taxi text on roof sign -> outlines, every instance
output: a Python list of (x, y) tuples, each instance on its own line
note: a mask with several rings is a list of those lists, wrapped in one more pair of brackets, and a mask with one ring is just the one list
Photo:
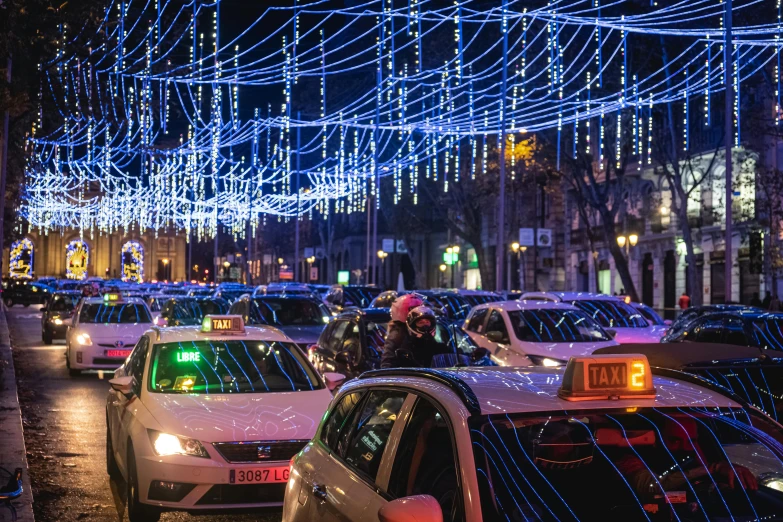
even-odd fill
[(201, 333), (214, 333), (218, 332), (225, 333), (244, 333), (244, 323), (242, 317), (238, 315), (208, 315), (203, 318), (201, 329)]
[(595, 355), (583, 357), (572, 357), (567, 364), (563, 379), (563, 383), (558, 392), (559, 398), (571, 401), (598, 400), (607, 399), (617, 400), (635, 398), (650, 399), (655, 399), (656, 391), (653, 385), (649, 363), (645, 355), (637, 354), (629, 354), (624, 356), (610, 355)]
[(117, 302), (122, 301), (122, 295), (118, 293), (105, 293), (103, 297), (105, 302), (106, 301)]

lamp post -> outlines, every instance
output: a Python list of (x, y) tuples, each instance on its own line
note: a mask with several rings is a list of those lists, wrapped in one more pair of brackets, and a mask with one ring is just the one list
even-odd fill
[[(511, 244), (511, 248), (512, 252), (516, 255), (518, 267), (518, 281), (520, 288), (519, 288), (522, 292), (524, 289), (524, 269), (522, 263), (523, 258), (521, 255), (526, 251), (527, 247), (525, 246), (520, 246), (519, 242), (515, 242)], [(509, 281), (509, 290), (511, 290), (511, 284)], [(510, 269), (509, 271), (509, 280), (510, 278)]]
[(460, 245), (453, 245), (446, 248), (446, 252), (450, 263), (451, 271), (451, 288), (455, 288), (455, 266), (458, 261), (460, 250)]
[(161, 260), (161, 261), (163, 265), (163, 279), (167, 281), (169, 280), (168, 267), (169, 261), (168, 257)]
[(621, 235), (617, 236), (617, 242), (621, 249), (625, 250), (627, 262), (630, 266), (630, 248), (636, 246), (638, 241), (638, 234), (632, 233), (627, 236)]
[(280, 279), (280, 275), (281, 269), (284, 263), (284, 259), (282, 257), (278, 257), (280, 258), (277, 258), (278, 270), (278, 282)]
[(307, 258), (306, 259), (306, 260), (308, 264), (308, 270), (307, 281), (309, 282), (313, 280), (312, 275), (312, 266), (315, 261), (315, 256), (311, 256)]
[(439, 267), (439, 269), (442, 275), (441, 278), (441, 283), (439, 284), (442, 284), (443, 279), (443, 275), (447, 269), (447, 265), (445, 264), (440, 264)]
[(385, 260), (388, 256), (388, 253), (384, 252), (383, 250), (379, 250), (377, 253), (378, 258), (381, 260), (382, 264), (382, 271), (383, 275), (382, 280), (383, 285), (381, 286), (385, 288)]

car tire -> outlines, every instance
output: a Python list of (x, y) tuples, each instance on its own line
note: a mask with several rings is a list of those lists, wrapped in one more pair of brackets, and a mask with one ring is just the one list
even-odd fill
[(128, 475), (126, 483), (126, 493), (128, 517), (128, 522), (156, 522), (160, 519), (161, 512), (153, 507), (145, 505), (139, 502), (138, 495), (138, 478), (136, 468), (135, 454), (132, 446), (129, 442), (127, 461)]
[(13, 299), (9, 297), (4, 300), (6, 307), (9, 308), (13, 307), (14, 303)]
[(44, 328), (42, 332), (42, 339), (44, 344), (47, 345), (51, 345), (53, 342), (53, 336), (52, 331), (45, 327)]
[(66, 350), (66, 366), (68, 370), (70, 376), (74, 377), (82, 375), (81, 374), (81, 370), (76, 369), (72, 369), (70, 363), (70, 355), (69, 350)]
[(107, 473), (110, 478), (117, 478), (121, 476), (121, 474), (114, 455), (111, 439), (111, 434), (107, 415), (106, 424), (106, 463)]

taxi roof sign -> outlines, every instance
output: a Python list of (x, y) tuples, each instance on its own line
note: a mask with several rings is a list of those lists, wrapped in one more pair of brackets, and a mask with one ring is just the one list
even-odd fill
[(633, 399), (653, 399), (657, 396), (652, 380), (652, 373), (646, 356), (641, 354), (629, 354), (620, 356), (611, 354), (595, 355), (580, 357), (571, 357), (567, 364), (563, 379), (563, 383), (558, 391), (558, 397), (565, 400), (574, 401), (597, 400), (608, 399), (612, 400)]
[(245, 331), (243, 318), (239, 315), (206, 315), (202, 321), (201, 328), (201, 333), (244, 333)]
[(103, 296), (104, 301), (111, 302), (120, 302), (124, 299), (122, 299), (122, 294), (121, 294), (117, 292), (108, 292), (103, 295)]

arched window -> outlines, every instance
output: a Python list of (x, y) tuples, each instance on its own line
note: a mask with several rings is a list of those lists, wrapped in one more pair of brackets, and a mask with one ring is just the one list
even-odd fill
[(122, 270), (122, 280), (126, 282), (143, 282), (144, 252), (144, 247), (137, 241), (128, 241), (123, 245), (121, 254)]
[(10, 253), (9, 274), (11, 278), (28, 279), (33, 277), (34, 264), (34, 247), (32, 241), (27, 237), (12, 243)]
[(72, 240), (66, 247), (66, 277), (70, 279), (81, 280), (85, 280), (88, 274), (89, 254), (89, 247), (86, 242), (79, 240)]

